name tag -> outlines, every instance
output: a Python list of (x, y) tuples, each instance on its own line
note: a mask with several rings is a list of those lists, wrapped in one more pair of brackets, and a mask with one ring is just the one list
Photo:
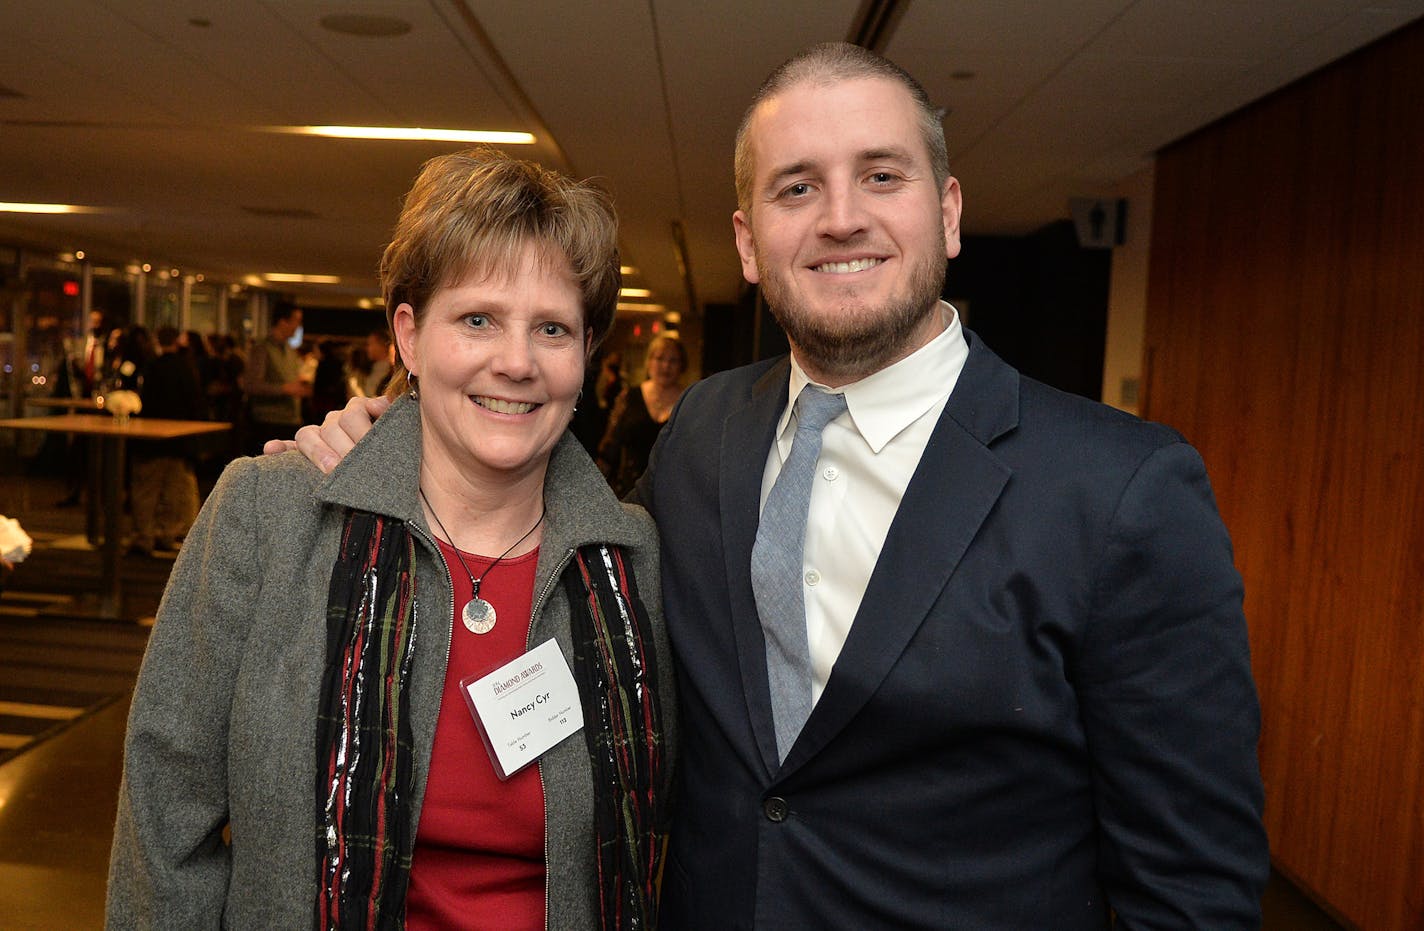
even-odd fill
[(540, 757), (545, 752), (582, 728), (584, 722), (577, 686), (567, 663), (555, 640), (551, 638), (522, 656), (483, 676), (471, 676), (461, 680), (461, 688), (499, 779), (506, 780)]

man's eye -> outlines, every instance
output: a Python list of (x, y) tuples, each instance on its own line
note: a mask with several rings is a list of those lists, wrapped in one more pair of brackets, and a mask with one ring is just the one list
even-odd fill
[(871, 181), (878, 184), (883, 184), (895, 181), (895, 176), (888, 172), (875, 172), (870, 177)]
[(546, 323), (541, 327), (541, 331), (545, 336), (552, 337), (558, 337), (567, 333), (568, 329), (561, 324), (553, 323)]
[(472, 328), (485, 328), (488, 324), (488, 320), (486, 316), (482, 314), (470, 314), (465, 317), (466, 325)]
[(810, 193), (811, 189), (810, 185), (806, 183), (797, 183), (787, 187), (783, 193), (787, 196), (796, 197), (800, 197)]

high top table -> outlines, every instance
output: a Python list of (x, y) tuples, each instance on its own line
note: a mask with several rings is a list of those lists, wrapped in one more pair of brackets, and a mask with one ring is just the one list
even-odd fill
[[(65, 410), (71, 413), (103, 411), (103, 397), (42, 397), (26, 397), (22, 403), (26, 406)], [(97, 547), (101, 539), (99, 524), (99, 504), (94, 494), (85, 494), (85, 531), (87, 542)], [(94, 489), (100, 487), (99, 470), (99, 456), (95, 454), (86, 454), (85, 459), (89, 488)], [(86, 447), (90, 441), (85, 440)]]
[(122, 581), (119, 569), (122, 543), (123, 478), (126, 441), (162, 441), (222, 432), (232, 429), (229, 423), (132, 417), (122, 421), (108, 414), (80, 414), (76, 413), (0, 420), (0, 428), (68, 433), (99, 438), (102, 462), (100, 468), (90, 470), (90, 494), (103, 503), (103, 535), (101, 565), (101, 587), (97, 615), (115, 620), (120, 617), (122, 606)]

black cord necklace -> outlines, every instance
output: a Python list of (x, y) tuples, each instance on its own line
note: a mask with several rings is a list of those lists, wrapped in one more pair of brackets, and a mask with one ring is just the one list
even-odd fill
[(497, 620), (495, 609), (489, 602), (479, 597), (481, 582), (506, 556), (526, 540), (541, 524), (545, 516), (546, 504), (541, 509), (540, 517), (530, 529), (484, 570), (479, 577), (475, 576), (468, 566), (453, 539), (440, 520), (421, 487), (419, 494), (470, 579), (472, 590), (471, 600), (464, 605), (461, 615), (465, 628), (476, 634), (486, 634), (494, 628)]

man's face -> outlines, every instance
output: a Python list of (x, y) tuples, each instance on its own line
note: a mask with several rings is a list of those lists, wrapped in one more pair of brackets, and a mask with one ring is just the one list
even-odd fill
[(934, 310), (943, 284), (945, 261), (959, 253), (960, 196), (957, 181), (949, 177), (942, 192), (937, 189), (914, 103), (907, 90), (892, 80), (870, 76), (827, 84), (805, 81), (763, 102), (751, 119), (749, 138), (754, 171), (750, 210), (734, 213), (734, 227), (745, 278), (763, 287), (770, 309), (786, 331), (799, 361), (813, 378), (834, 386), (867, 376), (923, 346), (941, 329)]
[(288, 341), (302, 325), (302, 310), (295, 310), (290, 315), (274, 324), (272, 330), (275, 337), (282, 342)]

